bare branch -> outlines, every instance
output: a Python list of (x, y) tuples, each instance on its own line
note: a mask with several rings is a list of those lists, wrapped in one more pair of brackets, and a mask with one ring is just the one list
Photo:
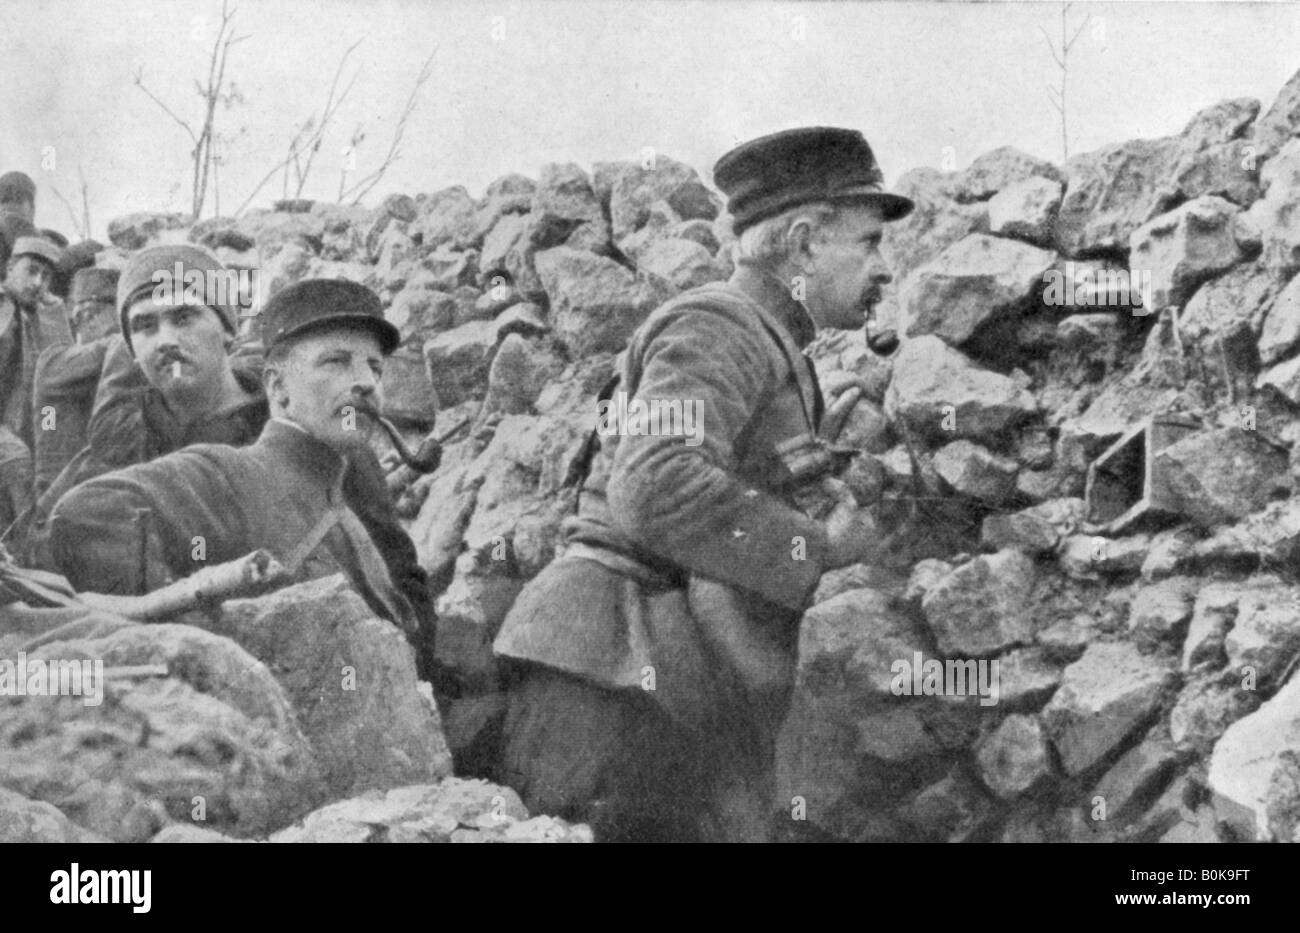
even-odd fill
[(143, 84), (142, 70), (137, 70), (134, 76), (134, 83), (170, 117), (188, 133), (192, 141), (197, 144), (199, 138), (188, 123), (172, 111), (169, 107)]
[(388, 151), (380, 165), (377, 169), (361, 179), (349, 188), (343, 197), (352, 197), (354, 206), (380, 181), (399, 153), (406, 126), (416, 104), (419, 92), (432, 75), (432, 65), (437, 49), (435, 49), (425, 61), (416, 79), (412, 90), (398, 119)]
[(1080, 25), (1078, 29), (1065, 47), (1065, 51), (1068, 53), (1069, 49), (1073, 47), (1083, 30), (1087, 25), (1091, 18), (1091, 14), (1088, 14)]
[(67, 198), (55, 187), (51, 185), (50, 189), (66, 208), (79, 238), (84, 239), (88, 238), (88, 232), (82, 228), (82, 224), (76, 213), (75, 208)]
[(1058, 66), (1064, 69), (1064, 64), (1058, 56), (1052, 41), (1042, 26), (1037, 27), (1044, 37), (1049, 49), (1049, 51)]
[[(287, 155), (275, 164), (258, 183), (235, 212), (236, 216), (243, 212), (267, 183), (280, 171), (286, 171), (286, 192), (288, 166), (298, 160), (301, 152), (307, 149), (313, 156), (318, 149), (331, 120), (354, 86), (359, 73), (354, 74), (342, 93), (335, 97), (337, 84), (346, 60), (362, 41), (357, 39), (344, 53), (341, 57), (332, 80), (324, 111), (319, 123), (314, 125), (314, 131), (295, 147), (295, 142), (313, 126), (314, 116), (308, 118), (290, 146)], [(311, 157), (298, 179), (297, 195), (300, 195), (307, 178)]]

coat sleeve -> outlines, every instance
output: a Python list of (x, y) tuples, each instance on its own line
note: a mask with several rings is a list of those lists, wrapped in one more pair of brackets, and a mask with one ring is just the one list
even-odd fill
[(344, 477), (343, 492), (349, 508), (359, 517), (384, 559), (394, 583), (424, 620), (433, 619), (433, 606), (424, 570), (420, 567), (414, 543), (398, 521), (380, 464), (372, 451), (366, 447), (350, 457), (347, 471)]
[[(207, 565), (237, 558), (245, 536), (239, 504), (248, 494), (198, 447), (159, 459), (104, 475), (73, 488), (56, 503), (50, 521), (51, 548), (55, 563), (77, 590), (129, 595), (151, 591)], [(136, 520), (138, 510), (146, 510), (142, 575), (140, 527)]]
[(824, 527), (767, 492), (745, 483), (736, 474), (736, 441), (773, 385), (786, 371), (762, 334), (733, 320), (728, 312), (703, 304), (676, 311), (630, 352), (640, 360), (641, 372), (633, 398), (698, 402), (700, 444), (689, 446), (681, 436), (619, 436), (607, 495), (620, 530), (650, 551), (696, 574), (757, 593), (767, 600), (794, 609), (804, 608), (828, 560), (828, 544)]
[(127, 466), (148, 459), (144, 401), (148, 385), (124, 339), (115, 336), (107, 349), (88, 429), (88, 442), (98, 462), (114, 467)]

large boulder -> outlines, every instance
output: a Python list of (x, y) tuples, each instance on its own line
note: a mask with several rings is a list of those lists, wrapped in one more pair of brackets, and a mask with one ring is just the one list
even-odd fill
[(987, 201), (1015, 185), (1030, 180), (1043, 180), (1059, 184), (1063, 177), (1061, 171), (1051, 163), (1030, 155), (1010, 146), (1003, 146), (980, 155), (965, 169), (953, 179), (953, 196), (960, 202)]
[(1241, 258), (1242, 252), (1233, 235), (1233, 219), (1240, 208), (1221, 198), (1206, 196), (1189, 202), (1136, 229), (1130, 237), (1130, 269), (1152, 276), (1150, 311), (1184, 303), (1198, 285), (1235, 264)]
[(1157, 657), (1140, 654), (1135, 647), (1124, 643), (1096, 643), (1089, 646), (1083, 657), (1066, 668), (1061, 685), (1040, 715), (1059, 753), (1062, 766), (1068, 775), (1079, 775), (1105, 759), (1154, 715), (1177, 676)]
[(558, 247), (535, 254), (534, 263), (550, 300), (551, 323), (556, 334), (574, 356), (584, 356), (599, 352), (620, 350), (636, 328), (658, 306), (676, 292), (670, 284), (659, 278), (636, 275), (608, 258), (567, 247)]
[(450, 773), (450, 756), (442, 736), (438, 713), (427, 687), (418, 687), (414, 653), (403, 634), (392, 624), (375, 616), (341, 575), (301, 583), (257, 599), (229, 601), (221, 607), (220, 629), (273, 670), (294, 706), (298, 718), (333, 797), (345, 797), (368, 790), (436, 780)]
[(1156, 140), (1135, 140), (1106, 146), (1096, 151), (1073, 156), (1065, 163), (1066, 189), (1056, 221), (1055, 241), (1061, 251), (1072, 257), (1124, 252), (1128, 249), (1130, 236), (1138, 227), (1162, 211), (1164, 200), (1161, 189), (1177, 161), (1180, 147), (1176, 137)]
[(937, 257), (910, 275), (900, 295), (908, 337), (932, 333), (957, 347), (972, 336), (982, 324), (1017, 313), (1043, 293), (1045, 275), (1055, 262), (1055, 254), (1021, 242), (974, 233), (952, 245)]
[(1300, 270), (1300, 139), (1291, 139), (1264, 166), (1261, 172), (1261, 183), (1264, 190), (1264, 197), (1251, 206), (1244, 219), (1249, 228), (1257, 232), (1263, 263), (1276, 278), (1284, 278)]
[(481, 239), (475, 235), (474, 217), (476, 205), (474, 200), (462, 186), (456, 186), (427, 195), (422, 195), (416, 199), (418, 214), (412, 229), (421, 234), (423, 246), (431, 250), (446, 243), (453, 249), (464, 249), (477, 246)]
[(1246, 840), (1295, 841), (1300, 822), (1300, 761), (1295, 750), (1300, 746), (1300, 678), (1293, 678), (1278, 693), (1255, 712), (1233, 723), (1216, 744), (1209, 764), (1208, 779), (1217, 818), (1230, 825)]
[(641, 164), (625, 163), (610, 185), (609, 212), (614, 240), (618, 243), (644, 226), (653, 203), (662, 201), (668, 204), (680, 220), (698, 219), (711, 220), (719, 214), (719, 199), (705, 184), (693, 168), (664, 156), (657, 155)]
[(1019, 551), (1009, 550), (976, 558), (957, 567), (934, 584), (922, 599), (922, 609), (940, 652), (946, 655), (987, 656), (1032, 639), (1035, 626), (1030, 598), (1037, 576), (1034, 561)]
[(76, 622), (27, 645), (26, 659), (103, 662), (102, 702), (86, 703), (92, 697), (9, 696), (0, 701), (0, 785), (35, 801), (48, 802), (85, 830), (122, 842), (144, 842), (167, 823), (203, 819), (208, 827), (240, 837), (261, 836), (291, 822), (328, 798), (312, 748), (298, 725), (291, 702), (266, 666), (231, 640), (191, 626), (170, 624), (136, 625), (91, 616), (91, 627)]
[(1195, 433), (1161, 450), (1155, 455), (1153, 469), (1159, 470), (1178, 511), (1190, 519), (1205, 526), (1213, 526), (1237, 521), (1264, 507), (1271, 500), (1289, 492), (1291, 487), (1287, 452), (1261, 437), (1259, 432), (1228, 427)]
[(1050, 246), (1053, 226), (1063, 193), (1062, 182), (1049, 178), (1035, 176), (1012, 184), (997, 193), (988, 203), (989, 231), (994, 235), (1021, 239), (1040, 246)]
[(108, 842), (109, 838), (85, 829), (73, 823), (56, 808), (48, 803), (32, 800), (0, 786), (0, 843), (75, 843)]
[(1038, 410), (1033, 396), (1010, 378), (980, 368), (967, 357), (931, 334), (905, 341), (894, 360), (893, 377), (886, 395), (885, 410), (892, 420), (903, 419), (909, 428), (931, 439), (958, 438), (997, 443), (1015, 426), (1031, 417)]
[(883, 232), (881, 251), (895, 280), (902, 283), (916, 269), (935, 258), (947, 248), (973, 233), (988, 231), (988, 208), (984, 203), (962, 204), (955, 199), (956, 187), (952, 176), (946, 176), (934, 169), (920, 168), (908, 172), (900, 177), (893, 190), (913, 200), (915, 207), (908, 216), (886, 225)]
[(543, 167), (533, 199), (533, 212), (540, 220), (541, 225), (548, 226), (558, 221), (573, 226), (566, 240), (566, 245), (599, 253), (608, 253), (611, 240), (610, 224), (604, 213), (601, 202), (591, 185), (590, 179), (585, 171), (575, 163), (553, 163)]
[(1300, 134), (1300, 72), (1296, 72), (1286, 83), (1269, 109), (1255, 124), (1252, 142), (1256, 159), (1262, 162), (1271, 158), (1294, 137)]

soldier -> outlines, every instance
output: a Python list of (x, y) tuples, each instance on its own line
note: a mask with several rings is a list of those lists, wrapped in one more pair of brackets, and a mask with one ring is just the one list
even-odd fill
[(49, 347), (71, 344), (72, 337), (62, 302), (52, 299), (47, 291), (62, 255), (57, 246), (42, 238), (25, 236), (17, 238), (7, 265), (0, 305), (0, 516), (0, 529), (6, 529), (29, 505), (32, 485), (31, 449), (33, 441), (32, 396), (36, 363), (40, 354)]
[(0, 266), (8, 262), (17, 239), (26, 236), (40, 236), (34, 225), (36, 187), (31, 178), (22, 172), (10, 172), (0, 177)]
[(823, 571), (870, 559), (882, 545), (870, 519), (847, 498), (816, 504), (835, 457), (828, 445), (861, 392), (851, 388), (826, 411), (810, 363), (801, 353), (818, 327), (861, 328), (890, 276), (878, 252), (883, 223), (906, 215), (913, 203), (881, 190), (882, 177), (866, 140), (857, 131), (812, 127), (767, 136), (736, 148), (714, 168), (738, 234), (737, 269), (729, 282), (692, 289), (656, 310), (631, 339), (618, 384), (629, 411), (639, 403), (697, 405), (698, 437), (652, 436), (640, 430), (602, 431), (599, 453), (580, 492), (577, 514), (566, 523), (566, 553), (529, 584), (512, 608), (493, 647), (515, 669), (503, 735), (501, 778), (519, 791), (530, 809), (591, 822), (599, 840), (760, 840), (767, 837), (774, 805), (773, 748), (793, 687), (799, 620)]
[[(111, 593), (149, 592), (208, 563), (228, 562), (259, 548), (271, 552), (301, 580), (343, 571), (376, 613), (399, 626), (413, 639), (429, 630), (423, 621), (431, 616), (427, 586), (412, 543), (398, 525), (377, 459), (367, 443), (374, 426), (366, 411), (378, 407), (384, 358), (400, 343), (397, 330), (383, 318), (379, 297), (359, 284), (340, 280), (306, 280), (280, 291), (260, 313), (261, 338), (266, 350), (264, 385), (272, 416), (256, 442), (246, 448), (204, 443), (90, 481), (72, 490), (56, 504), (50, 523), (54, 562), (77, 589)], [(193, 358), (184, 361), (177, 379), (192, 378)], [(148, 328), (132, 327), (131, 336), (137, 343)]]
[[(39, 363), (37, 413), (54, 414), (38, 441), (36, 469), (37, 504), (14, 533), (14, 547), (29, 565), (49, 568), (48, 519), (55, 502), (74, 486), (110, 471), (154, 459), (194, 443), (250, 444), (256, 440), (270, 415), (261, 386), (260, 354), (232, 356), (239, 312), (228, 290), (209, 294), (170, 288), (172, 277), (194, 275), (204, 280), (228, 272), (215, 256), (202, 248), (184, 244), (152, 247), (135, 254), (120, 275), (110, 270), (90, 269), (76, 273), (82, 289), (72, 311), (81, 343), (46, 351)], [(87, 422), (84, 417), (88, 394), (93, 403)], [(109, 298), (109, 313), (105, 316), (102, 299)], [(103, 336), (107, 324), (113, 334)]]

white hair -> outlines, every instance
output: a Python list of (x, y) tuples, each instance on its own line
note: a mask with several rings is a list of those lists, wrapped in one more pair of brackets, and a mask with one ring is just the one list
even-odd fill
[(747, 259), (769, 265), (778, 265), (791, 257), (796, 245), (789, 235), (794, 224), (801, 220), (809, 220), (813, 235), (817, 235), (840, 218), (845, 206), (822, 201), (800, 205), (758, 222), (744, 230), (733, 248), (734, 259)]

